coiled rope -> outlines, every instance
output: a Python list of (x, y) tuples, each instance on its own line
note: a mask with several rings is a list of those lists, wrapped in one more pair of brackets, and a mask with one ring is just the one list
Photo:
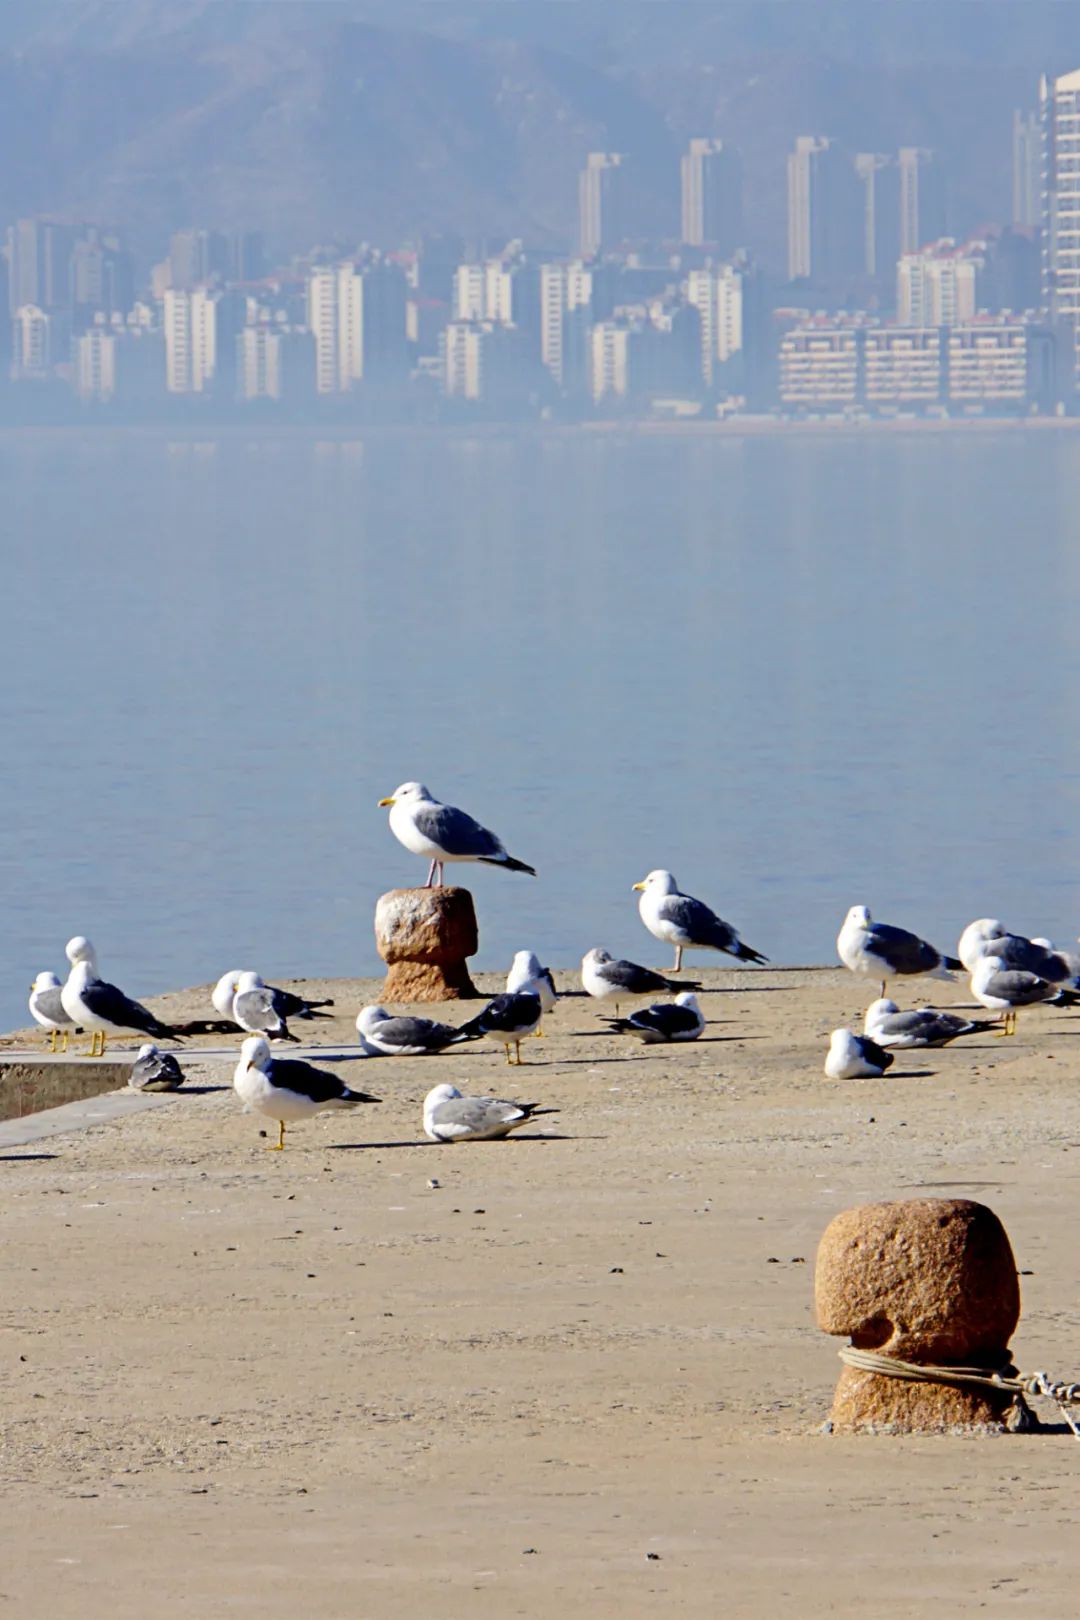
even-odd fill
[(848, 1345), (840, 1348), (838, 1354), (844, 1364), (859, 1370), (907, 1381), (990, 1389), (1010, 1395), (1022, 1410), (1024, 1397), (1043, 1397), (1053, 1400), (1076, 1438), (1080, 1440), (1080, 1423), (1069, 1408), (1080, 1407), (1080, 1382), (1055, 1381), (1043, 1372), (1021, 1374), (1006, 1357), (1000, 1368), (947, 1367), (912, 1363), (894, 1357)]

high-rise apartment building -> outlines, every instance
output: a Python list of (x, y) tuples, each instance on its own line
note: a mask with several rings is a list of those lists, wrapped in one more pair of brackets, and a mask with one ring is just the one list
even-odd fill
[(969, 244), (960, 248), (952, 239), (942, 239), (919, 252), (902, 255), (897, 265), (897, 321), (904, 327), (931, 327), (950, 326), (973, 319), (978, 305), (978, 277), (985, 263), (984, 244)]
[(788, 278), (821, 282), (857, 273), (862, 269), (864, 251), (859, 216), (859, 183), (851, 157), (830, 138), (799, 135), (788, 161)]
[(348, 392), (361, 382), (382, 386), (406, 380), (408, 369), (406, 318), (407, 289), (404, 276), (395, 264), (375, 263), (363, 266), (350, 262), (312, 267), (308, 281), (308, 324), (315, 341), (315, 391), (322, 395)]
[(78, 397), (85, 402), (107, 403), (115, 396), (117, 381), (117, 335), (102, 324), (91, 327), (73, 340), (73, 386)]
[(681, 160), (681, 204), (682, 242), (694, 246), (712, 245), (721, 256), (729, 256), (743, 245), (743, 179), (741, 155), (730, 143), (707, 138), (693, 138)]
[(189, 291), (167, 290), (163, 302), (163, 320), (166, 360), (166, 389), (171, 394), (199, 394), (207, 392), (213, 384), (218, 358), (217, 308), (219, 296), (209, 288), (201, 287)]
[(27, 304), (15, 311), (12, 324), (12, 377), (20, 380), (45, 378), (50, 375), (55, 360), (59, 358), (61, 350), (54, 327), (59, 319), (37, 306)]
[(624, 320), (614, 319), (596, 323), (592, 328), (590, 347), (590, 391), (594, 404), (609, 396), (623, 400), (628, 396), (631, 386), (632, 357), (636, 339), (640, 339), (641, 332), (635, 325)]
[(1042, 133), (1041, 122), (1037, 113), (1015, 110), (1013, 116), (1012, 145), (1012, 224), (1023, 229), (1034, 229), (1040, 226), (1042, 218), (1041, 178), (1042, 162)]
[(590, 152), (579, 178), (579, 249), (583, 259), (593, 258), (605, 249), (618, 245), (627, 236), (626, 175), (623, 155), (618, 153)]
[(900, 250), (900, 171), (897, 161), (891, 156), (874, 153), (858, 153), (855, 159), (855, 170), (861, 188), (860, 217), (862, 228), (861, 266), (868, 277), (893, 279)]
[(940, 163), (935, 153), (926, 149), (909, 147), (900, 149), (898, 156), (900, 192), (900, 233), (899, 252), (903, 254), (915, 252), (925, 244), (938, 241), (946, 234), (947, 227), (944, 178)]
[(1075, 358), (1075, 372), (1080, 379), (1080, 178), (1080, 69), (1052, 80), (1044, 77), (1039, 85), (1043, 149), (1043, 299), (1053, 324), (1071, 335)]
[(77, 226), (45, 218), (22, 219), (8, 228), (7, 239), (9, 270), (9, 310), (12, 315), (25, 306), (33, 306), (46, 313), (69, 309), (71, 304), (71, 254), (80, 231)]
[(540, 267), (540, 354), (542, 364), (560, 387), (575, 393), (584, 383), (585, 363), (584, 335), (590, 318), (593, 292), (593, 271), (580, 260), (567, 263), (550, 263)]
[(215, 277), (226, 278), (230, 268), (228, 242), (218, 231), (199, 229), (188, 229), (174, 233), (170, 240), (168, 261), (170, 286), (173, 290), (189, 291), (212, 281)]
[(737, 266), (727, 264), (689, 272), (686, 289), (687, 301), (698, 313), (700, 323), (701, 375), (707, 387), (712, 385), (716, 365), (724, 363), (742, 349), (742, 276)]

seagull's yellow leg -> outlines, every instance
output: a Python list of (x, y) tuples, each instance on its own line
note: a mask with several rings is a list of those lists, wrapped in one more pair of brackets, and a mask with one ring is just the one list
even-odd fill
[(51, 1030), (49, 1040), (49, 1051), (56, 1054), (57, 1048), (57, 1036), (58, 1032), (55, 1028)]
[(518, 1066), (520, 1066), (523, 1062), (521, 1054), (521, 1045), (520, 1040), (515, 1041), (516, 1057)]
[(95, 1029), (91, 1031), (91, 1045), (87, 1055), (94, 1058), (100, 1055), (99, 1048), (99, 1044), (100, 1032)]
[(283, 1151), (285, 1134), (285, 1122), (279, 1120), (279, 1140), (277, 1144), (271, 1144), (269, 1151)]
[(62, 1032), (62, 1050), (65, 1055), (68, 1052), (69, 1046), (69, 1032), (66, 1027)]

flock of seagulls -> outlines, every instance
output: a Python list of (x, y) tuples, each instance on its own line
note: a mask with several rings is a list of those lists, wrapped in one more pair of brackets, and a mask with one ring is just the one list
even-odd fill
[[(278, 1122), (277, 1150), (283, 1149), (287, 1125), (323, 1111), (379, 1102), (379, 1098), (350, 1088), (328, 1069), (272, 1054), (271, 1042), (297, 1042), (288, 1024), (331, 1017), (332, 1000), (314, 1000), (266, 983), (255, 970), (230, 970), (218, 978), (210, 994), (218, 1020), (170, 1026), (101, 976), (94, 946), (82, 935), (65, 946), (70, 971), (64, 983), (50, 970), (36, 975), (28, 1004), (34, 1021), (50, 1034), (52, 1050), (67, 1050), (71, 1034), (90, 1032), (90, 1055), (105, 1055), (109, 1036), (137, 1033), (152, 1038), (140, 1048), (129, 1083), (137, 1090), (172, 1090), (184, 1082), (179, 1062), (155, 1043), (209, 1031), (235, 1030), (245, 1035), (232, 1084), (244, 1107)], [(906, 929), (875, 922), (865, 905), (850, 908), (837, 937), (838, 956), (850, 971), (880, 980), (880, 995), (866, 1011), (863, 1032), (838, 1028), (830, 1038), (824, 1073), (838, 1079), (881, 1076), (894, 1061), (893, 1050), (936, 1047), (991, 1029), (991, 1023), (924, 1006), (905, 1012), (885, 992), (895, 979), (970, 973), (972, 994), (982, 1007), (1000, 1015), (998, 1034), (1014, 1034), (1020, 1009), (1037, 1004), (1080, 1004), (1080, 954), (1056, 950), (1049, 941), (1012, 934), (998, 919), (980, 918), (964, 929), (955, 959)], [(516, 953), (503, 992), (459, 1026), (367, 1006), (355, 1018), (361, 1057), (429, 1057), (484, 1038), (502, 1045), (508, 1063), (522, 1064), (522, 1042), (542, 1035), (542, 1020), (557, 1002), (556, 980), (532, 950)], [(614, 1005), (606, 1027), (649, 1044), (677, 1044), (699, 1039), (706, 1022), (696, 995), (701, 981), (672, 978), (595, 946), (581, 960), (581, 988), (592, 999)], [(429, 861), (426, 887), (441, 886), (445, 864), (477, 862), (535, 876), (535, 869), (509, 854), (499, 838), (464, 811), (436, 800), (424, 785), (410, 781), (378, 803), (390, 809), (390, 830), (405, 848)], [(686, 950), (718, 950), (745, 964), (769, 961), (701, 900), (681, 892), (671, 871), (656, 869), (634, 885), (641, 921), (653, 938), (674, 948), (673, 974), (680, 974)], [(435, 1086), (424, 1100), (424, 1131), (433, 1142), (497, 1140), (548, 1109), (503, 1098), (463, 1096), (453, 1085)], [(620, 1005), (661, 994), (674, 999), (650, 1002), (620, 1017)]]
[(963, 929), (956, 959), (939, 952), (932, 944), (907, 930), (874, 922), (866, 906), (855, 906), (848, 911), (837, 939), (837, 955), (851, 971), (881, 979), (881, 996), (866, 1011), (862, 1035), (845, 1027), (832, 1032), (824, 1070), (829, 1078), (844, 1079), (881, 1076), (894, 1060), (890, 1048), (939, 1047), (961, 1037), (995, 1028), (990, 1020), (967, 1020), (926, 1006), (906, 1013), (885, 996), (890, 979), (925, 976), (952, 980), (955, 973), (968, 972), (972, 996), (985, 1009), (1001, 1015), (996, 1035), (1015, 1035), (1020, 1009), (1039, 1004), (1080, 1005), (1080, 954), (1055, 949), (1049, 940), (1012, 934), (999, 919), (979, 918)]

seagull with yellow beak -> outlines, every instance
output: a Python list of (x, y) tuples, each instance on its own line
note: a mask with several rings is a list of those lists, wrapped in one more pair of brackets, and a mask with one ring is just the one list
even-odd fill
[(422, 783), (408, 782), (398, 787), (393, 794), (378, 801), (380, 807), (390, 807), (389, 825), (392, 833), (405, 848), (431, 862), (425, 887), (442, 886), (444, 864), (450, 862), (478, 862), (536, 876), (535, 869), (509, 855), (498, 837), (461, 809), (438, 802)]

